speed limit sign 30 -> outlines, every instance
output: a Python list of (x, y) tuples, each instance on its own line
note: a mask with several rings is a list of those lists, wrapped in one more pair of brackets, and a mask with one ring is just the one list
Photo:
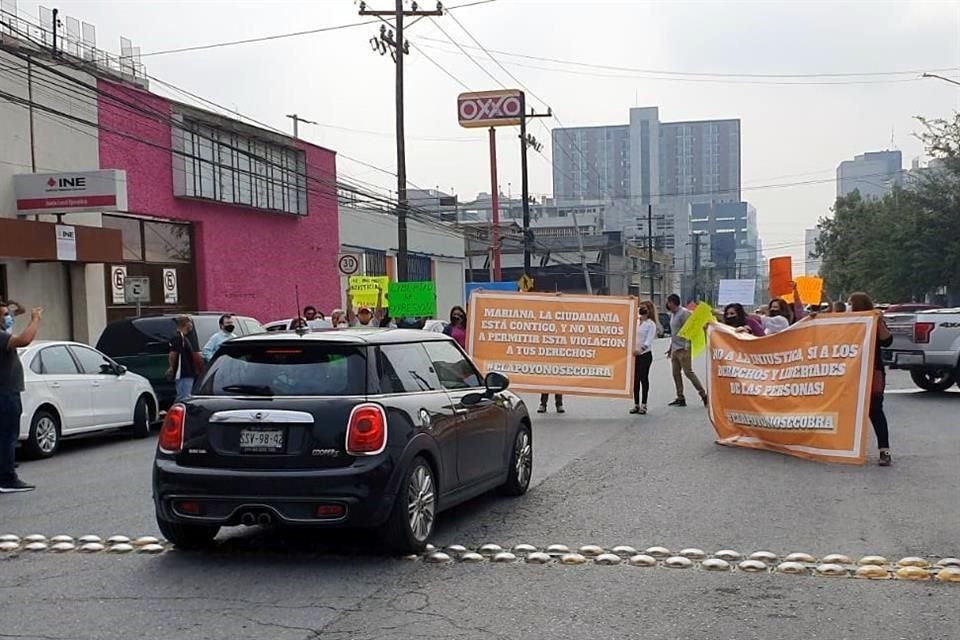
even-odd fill
[(341, 274), (345, 276), (349, 276), (357, 274), (360, 270), (361, 262), (361, 256), (358, 254), (339, 254), (338, 259), (338, 268)]

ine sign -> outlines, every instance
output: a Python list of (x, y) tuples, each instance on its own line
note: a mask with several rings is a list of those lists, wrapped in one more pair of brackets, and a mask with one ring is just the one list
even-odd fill
[(85, 211), (127, 210), (126, 172), (122, 170), (102, 170), (61, 173), (33, 174), (20, 174), (14, 176), (14, 187), (18, 213), (57, 213)]
[(472, 93), (463, 93), (458, 96), (458, 115), (460, 126), (467, 128), (474, 128), (519, 125), (525, 108), (524, 92), (517, 90), (498, 90)]

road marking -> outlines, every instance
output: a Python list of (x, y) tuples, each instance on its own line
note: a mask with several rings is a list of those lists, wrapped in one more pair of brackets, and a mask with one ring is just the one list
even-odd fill
[(905, 389), (900, 388), (896, 389), (886, 389), (883, 394), (887, 395), (891, 394), (898, 395), (917, 395), (934, 397), (941, 397), (947, 395), (956, 395), (960, 394), (960, 389), (955, 390), (953, 389), (939, 392), (929, 391), (918, 389), (907, 388)]
[[(628, 545), (617, 545), (608, 549), (598, 545), (576, 547), (560, 544), (540, 545), (520, 544), (509, 547), (489, 543), (475, 546), (453, 544), (440, 549), (430, 544), (422, 554), (406, 556), (402, 560), (433, 565), (483, 564), (536, 566), (559, 565), (574, 567), (619, 567), (665, 569), (680, 572), (693, 570), (734, 574), (776, 574), (830, 578), (849, 578), (874, 580), (931, 581), (960, 585), (960, 557), (924, 556), (906, 556), (895, 560), (871, 553), (858, 558), (842, 554), (827, 554), (820, 558), (804, 552), (782, 554), (761, 550), (746, 554), (727, 549), (709, 553), (699, 548), (685, 548), (674, 552), (663, 546), (652, 546), (642, 550)], [(23, 536), (0, 534), (0, 557), (34, 557), (45, 554), (68, 555), (72, 553), (97, 554), (107, 556), (136, 555), (158, 555), (176, 551), (175, 545), (152, 536), (130, 536), (114, 535), (104, 539), (94, 535), (79, 536), (31, 534)], [(241, 554), (247, 551), (238, 549), (232, 552)], [(296, 553), (296, 548), (284, 551)]]

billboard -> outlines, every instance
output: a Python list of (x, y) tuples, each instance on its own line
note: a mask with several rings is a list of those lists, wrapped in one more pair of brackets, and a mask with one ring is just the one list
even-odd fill
[(36, 174), (20, 174), (14, 176), (14, 188), (18, 213), (39, 213), (48, 212), (57, 213), (83, 211), (104, 211), (127, 210), (126, 172), (122, 170), (101, 170)]
[(519, 125), (525, 108), (524, 92), (517, 90), (497, 90), (491, 91), (465, 93), (458, 95), (458, 118), (461, 126), (467, 128), (478, 128)]

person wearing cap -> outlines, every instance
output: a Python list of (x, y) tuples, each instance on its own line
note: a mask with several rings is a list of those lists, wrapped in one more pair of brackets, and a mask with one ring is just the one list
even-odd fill
[(379, 319), (382, 315), (383, 304), (383, 289), (378, 289), (377, 305), (375, 311), (364, 305), (359, 306), (355, 314), (353, 311), (352, 296), (348, 288), (347, 293), (347, 322), (349, 327), (375, 327), (379, 325), (372, 322), (375, 317)]

